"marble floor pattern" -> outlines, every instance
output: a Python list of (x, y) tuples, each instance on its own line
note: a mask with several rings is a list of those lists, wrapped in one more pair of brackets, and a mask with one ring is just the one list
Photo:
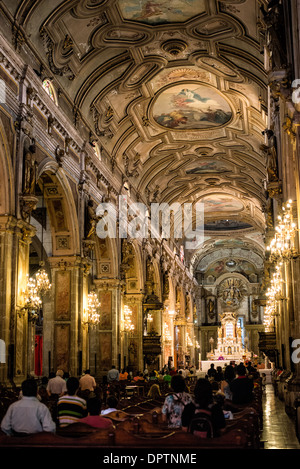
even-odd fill
[(274, 389), (272, 384), (267, 384), (263, 397), (263, 429), (261, 438), (264, 442), (263, 449), (300, 449), (300, 444), (296, 436), (295, 423), (293, 419), (286, 414), (284, 402), (275, 396)]

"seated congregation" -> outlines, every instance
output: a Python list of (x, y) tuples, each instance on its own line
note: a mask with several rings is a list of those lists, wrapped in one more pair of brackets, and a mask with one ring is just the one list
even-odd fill
[[(85, 448), (94, 447), (117, 448), (208, 448), (228, 448), (259, 449), (262, 426), (262, 380), (258, 372), (247, 368), (242, 363), (237, 366), (229, 365), (217, 375), (212, 368), (205, 377), (184, 377), (182, 373), (173, 373), (170, 381), (155, 379), (140, 380), (136, 386), (131, 386), (132, 382), (124, 380), (97, 383), (88, 370), (82, 378), (62, 376), (60, 371), (49, 380), (45, 379), (38, 385), (37, 380), (29, 378), (23, 382), (21, 390), (0, 389), (0, 418), (1, 422), (0, 447), (30, 447)], [(137, 392), (129, 392), (135, 387), (139, 388)]]

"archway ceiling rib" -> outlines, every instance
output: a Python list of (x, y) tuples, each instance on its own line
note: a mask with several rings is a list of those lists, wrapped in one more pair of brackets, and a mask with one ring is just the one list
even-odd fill
[(262, 207), (264, 203), (263, 181), (266, 177), (265, 162), (260, 146), (264, 141), (262, 133), (266, 126), (266, 109), (267, 95), (263, 56), (260, 45), (259, 0), (179, 0), (150, 2), (145, 0), (96, 0), (37, 2), (24, 0), (14, 12), (13, 2), (4, 2), (23, 28), (37, 53), (51, 71), (56, 81), (92, 130), (100, 145), (122, 170), (135, 191), (153, 201), (155, 195), (163, 202), (196, 202), (206, 196), (209, 201), (208, 218), (215, 219), (229, 218), (252, 223), (263, 229)]

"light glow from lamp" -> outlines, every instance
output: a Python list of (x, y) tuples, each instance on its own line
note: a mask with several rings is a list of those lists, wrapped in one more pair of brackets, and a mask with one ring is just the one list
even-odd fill
[(38, 294), (38, 290), (37, 285), (35, 279), (34, 279), (30, 277), (28, 280), (27, 284), (26, 289), (23, 293), (24, 293), (24, 297), (25, 301), (23, 308), (21, 309), (28, 312), (28, 318), (30, 321), (34, 321), (38, 318), (40, 310), (42, 304), (42, 300)]
[(270, 260), (276, 261), (281, 260), (288, 260), (292, 258), (295, 253), (295, 245), (294, 241), (296, 232), (297, 231), (296, 224), (293, 220), (292, 207), (292, 202), (290, 199), (287, 204), (282, 207), (282, 215), (278, 215), (278, 224), (275, 228), (276, 233), (274, 237), (271, 241), (267, 249), (270, 253)]
[(95, 327), (100, 321), (101, 316), (100, 315), (99, 309), (101, 305), (98, 298), (97, 294), (95, 291), (91, 291), (88, 295), (87, 300), (87, 305), (85, 310), (87, 315), (87, 317), (86, 324)]
[(124, 331), (129, 332), (133, 332), (135, 328), (132, 322), (132, 310), (127, 306), (129, 305), (125, 305), (123, 309), (124, 317)]

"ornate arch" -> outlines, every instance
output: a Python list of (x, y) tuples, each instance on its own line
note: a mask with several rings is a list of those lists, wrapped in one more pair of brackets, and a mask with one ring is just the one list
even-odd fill
[(0, 187), (0, 215), (12, 214), (14, 211), (15, 203), (14, 186), (15, 181), (13, 173), (9, 144), (7, 137), (7, 132), (5, 129), (3, 121), (0, 116), (0, 174), (2, 175)]
[(41, 163), (38, 169), (38, 183), (44, 192), (45, 204), (49, 214), (52, 233), (52, 251), (54, 255), (76, 255), (80, 253), (80, 235), (77, 212), (74, 197), (68, 180), (62, 169), (57, 167), (57, 163), (47, 159)]

